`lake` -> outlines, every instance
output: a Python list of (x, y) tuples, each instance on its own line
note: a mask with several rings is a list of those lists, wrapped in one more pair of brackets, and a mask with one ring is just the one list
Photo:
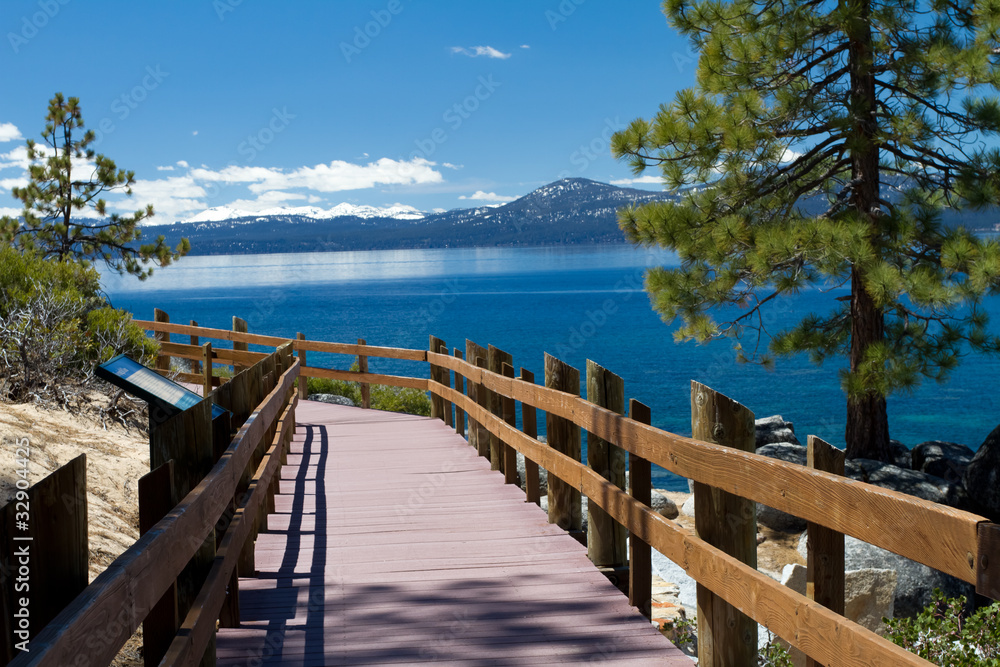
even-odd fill
[[(364, 337), (369, 344), (426, 349), (429, 333), (464, 351), (466, 338), (503, 348), (541, 381), (546, 351), (583, 370), (588, 357), (624, 378), (626, 395), (650, 405), (655, 426), (684, 435), (690, 435), (690, 380), (697, 380), (748, 406), (759, 417), (779, 414), (793, 422), (800, 441), (812, 433), (842, 448), (846, 401), (840, 388), (837, 363), (816, 367), (803, 356), (777, 360), (775, 371), (737, 363), (727, 340), (704, 345), (673, 342), (672, 331), (653, 311), (641, 284), (646, 267), (678, 263), (673, 253), (624, 246), (574, 247), (484, 248), (186, 257), (142, 283), (130, 277), (105, 276), (104, 286), (114, 306), (129, 309), (140, 319), (152, 319), (154, 306), (165, 310), (174, 322), (230, 329), (234, 314), (248, 321), (250, 332), (291, 337), (301, 331), (310, 339), (347, 343)], [(1000, 360), (978, 356), (967, 357), (945, 385), (927, 382), (911, 394), (889, 397), (890, 435), (910, 446), (932, 439), (960, 442), (976, 449), (1000, 420), (991, 382), (999, 376)], [(847, 292), (811, 290), (778, 302), (765, 316), (776, 328), (809, 312), (827, 312), (834, 298)], [(371, 372), (411, 374), (428, 372), (412, 362), (371, 359)], [(310, 363), (346, 368), (351, 360), (343, 356), (310, 354)], [(683, 480), (658, 470), (655, 483), (662, 488), (687, 489)], [(995, 321), (1000, 317), (1000, 298), (986, 304)]]

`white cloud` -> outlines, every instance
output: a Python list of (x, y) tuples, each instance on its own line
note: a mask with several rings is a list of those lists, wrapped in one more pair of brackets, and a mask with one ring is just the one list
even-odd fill
[(130, 213), (142, 208), (149, 204), (153, 204), (156, 215), (151, 224), (164, 224), (172, 222), (185, 214), (195, 211), (200, 211), (209, 207), (204, 200), (207, 195), (205, 188), (188, 175), (155, 180), (136, 180), (132, 187), (133, 197), (108, 202), (108, 207), (116, 211)]
[(478, 189), (474, 194), (467, 196), (463, 195), (458, 198), (462, 200), (487, 201), (492, 202), (507, 202), (514, 201), (517, 197), (499, 195), (495, 193), (488, 193)]
[(455, 170), (463, 169), (462, 165), (457, 165), (450, 163), (446, 162), (441, 164), (443, 167)]
[(239, 199), (225, 205), (233, 209), (254, 212), (282, 205), (290, 201), (303, 200), (308, 200), (307, 195), (277, 191), (262, 192), (256, 199)]
[(784, 150), (780, 160), (781, 163), (789, 163), (794, 161), (803, 156), (803, 154), (787, 148)]
[(5, 122), (0, 124), (0, 142), (6, 142), (24, 139), (17, 127), (13, 123)]
[(8, 178), (6, 179), (0, 179), (0, 190), (8, 190), (15, 187), (23, 187), (27, 186), (29, 182), (27, 178)]
[(522, 49), (528, 49), (532, 48), (527, 44), (524, 44), (520, 45), (521, 50)]
[(22, 209), (7, 207), (0, 207), (0, 217), (8, 216), (10, 217), (17, 218), (21, 216), (23, 212)]
[(504, 53), (490, 46), (475, 46), (467, 48), (455, 46), (450, 49), (453, 54), (461, 54), (470, 57), (476, 57), (485, 56), (489, 58), (500, 59), (506, 59), (511, 57), (511, 53)]
[(200, 132), (196, 130), (192, 132), (193, 137), (194, 136), (197, 136), (199, 133)]
[(631, 178), (612, 180), (611, 179), (610, 184), (618, 186), (626, 186), (636, 184), (658, 184), (662, 185), (663, 181), (662, 176), (656, 175), (645, 175), (635, 178)]
[(169, 166), (158, 166), (155, 168), (159, 171), (174, 171), (175, 167), (171, 165), (167, 165)]
[(382, 158), (365, 165), (359, 165), (342, 161), (333, 161), (328, 164), (301, 167), (288, 172), (275, 168), (240, 166), (230, 166), (218, 171), (203, 169), (192, 170), (191, 174), (195, 179), (228, 183), (246, 183), (249, 190), (256, 194), (274, 190), (304, 188), (318, 192), (334, 192), (358, 189), (366, 189), (381, 185), (407, 185), (437, 183), (444, 181), (441, 173), (434, 169), (435, 163), (420, 157), (407, 161)]
[(181, 167), (184, 168), (189, 168), (189, 163), (183, 160), (181, 160), (176, 162), (176, 165)]

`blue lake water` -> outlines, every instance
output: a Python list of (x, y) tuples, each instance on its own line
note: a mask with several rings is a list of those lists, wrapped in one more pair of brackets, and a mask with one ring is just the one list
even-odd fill
[[(292, 337), (301, 330), (309, 339), (344, 342), (365, 338), (369, 344), (426, 349), (429, 333), (464, 351), (466, 337), (511, 352), (515, 362), (543, 378), (543, 352), (548, 352), (583, 370), (588, 357), (624, 378), (627, 396), (650, 405), (655, 426), (685, 435), (690, 434), (690, 380), (703, 382), (749, 407), (758, 417), (779, 414), (792, 421), (801, 442), (811, 433), (842, 447), (846, 405), (835, 362), (817, 368), (804, 357), (778, 360), (774, 371), (737, 363), (726, 340), (704, 345), (673, 342), (672, 331), (653, 311), (641, 285), (646, 266), (677, 264), (672, 253), (618, 246), (593, 247), (451, 249), (190, 257), (159, 271), (146, 283), (111, 275), (104, 282), (113, 305), (131, 310), (140, 319), (152, 319), (154, 306), (167, 311), (174, 322), (229, 329), (234, 315), (247, 320), (251, 332)], [(997, 398), (990, 388), (998, 376), (1000, 360), (976, 355), (966, 358), (947, 384), (926, 383), (911, 394), (889, 397), (890, 435), (910, 446), (933, 439), (961, 442), (975, 449), (1000, 420)], [(765, 315), (773, 328), (795, 320), (806, 312), (826, 312), (840, 292), (808, 291), (779, 303)], [(407, 362), (371, 359), (372, 372), (426, 375), (426, 368)], [(352, 360), (343, 356), (310, 354), (310, 363), (346, 368)], [(658, 487), (684, 489), (685, 482), (659, 470), (654, 476)], [(1000, 317), (1000, 298), (986, 304), (995, 321)]]

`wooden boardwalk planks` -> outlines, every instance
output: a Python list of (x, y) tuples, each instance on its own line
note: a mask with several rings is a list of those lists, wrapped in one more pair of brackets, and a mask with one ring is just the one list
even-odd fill
[(546, 514), (529, 502), (460, 437), (439, 420), (302, 401), (296, 410), (299, 424), (266, 533), (259, 535), (256, 548), (257, 579), (240, 579), (241, 628), (218, 630), (218, 665), (353, 665), (416, 664), (512, 665), (608, 663), (616, 665), (693, 664), (646, 621), (588, 560), (583, 546), (547, 520)]

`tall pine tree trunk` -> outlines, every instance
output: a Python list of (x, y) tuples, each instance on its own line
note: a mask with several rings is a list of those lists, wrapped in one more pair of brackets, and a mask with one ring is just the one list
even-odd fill
[[(856, 140), (852, 152), (852, 207), (860, 219), (867, 220), (870, 226), (869, 241), (878, 250), (880, 233), (879, 224), (880, 211), (879, 192), (880, 179), (878, 146), (876, 142), (877, 124), (875, 117), (876, 95), (869, 2), (862, 2), (853, 6), (857, 14), (848, 30), (851, 87), (849, 105), (852, 112)], [(847, 406), (846, 453), (847, 458), (868, 458), (889, 461), (889, 436), (885, 396), (875, 391), (862, 391), (849, 393)], [(850, 370), (853, 375), (861, 370), (867, 350), (884, 339), (884, 318), (882, 310), (876, 305), (864, 286), (861, 271), (856, 264), (852, 269)]]

